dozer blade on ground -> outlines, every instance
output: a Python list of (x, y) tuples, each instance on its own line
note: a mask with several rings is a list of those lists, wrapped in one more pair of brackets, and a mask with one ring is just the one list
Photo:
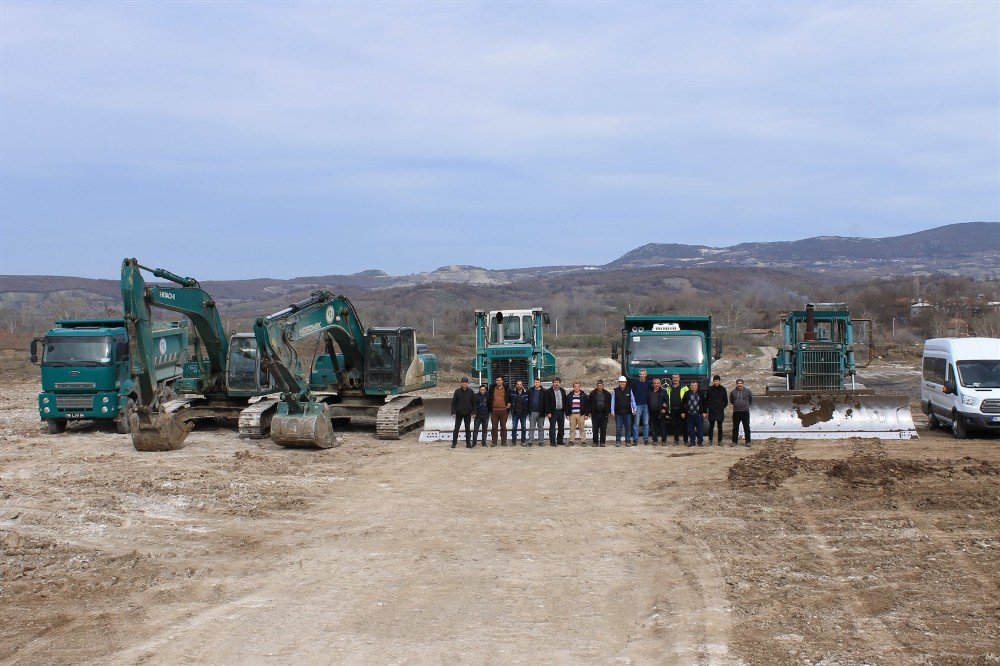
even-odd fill
[(308, 447), (325, 449), (339, 446), (339, 442), (333, 429), (331, 416), (327, 405), (320, 403), (311, 403), (302, 414), (289, 414), (284, 403), (278, 405), (278, 413), (271, 419), (270, 430), (271, 438), (276, 444), (287, 447)]
[(870, 391), (845, 390), (841, 391), (772, 391), (761, 397), (755, 397), (751, 412), (751, 439), (785, 438), (798, 439), (837, 439), (853, 437), (888, 439), (909, 439), (917, 437), (909, 405), (909, 397), (901, 394), (881, 394)]
[(423, 397), (424, 415), (424, 424), (418, 441), (426, 442), (450, 439), (454, 424), (454, 417), (451, 413), (451, 397)]
[(146, 410), (137, 410), (128, 415), (134, 448), (139, 451), (171, 451), (181, 448), (185, 439), (194, 426), (194, 422), (185, 422), (178, 413), (158, 412), (150, 412)]

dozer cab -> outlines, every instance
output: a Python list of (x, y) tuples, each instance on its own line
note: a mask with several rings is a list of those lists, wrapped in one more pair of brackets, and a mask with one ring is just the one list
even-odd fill
[(908, 396), (874, 391), (857, 382), (857, 369), (866, 367), (871, 361), (873, 349), (871, 339), (872, 321), (868, 319), (852, 319), (846, 308), (835, 306), (820, 310), (808, 303), (805, 310), (791, 312), (781, 318), (782, 346), (772, 360), (773, 379), (763, 397), (755, 397), (751, 413), (751, 432), (754, 439), (778, 438), (833, 439), (852, 437), (888, 439), (908, 439), (916, 437)]

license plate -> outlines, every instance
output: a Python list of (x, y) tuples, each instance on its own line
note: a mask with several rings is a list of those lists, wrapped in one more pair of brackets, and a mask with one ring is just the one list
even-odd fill
[(991, 416), (991, 421), (995, 423), (1000, 423), (1000, 416), (993, 416), (992, 418)]
[(65, 416), (68, 419), (81, 419), (86, 418), (84, 413), (66, 413)]

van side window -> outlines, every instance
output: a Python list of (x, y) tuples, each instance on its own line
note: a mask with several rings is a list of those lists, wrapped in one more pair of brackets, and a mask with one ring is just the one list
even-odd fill
[(930, 357), (924, 357), (923, 362), (923, 379), (926, 381), (941, 384), (945, 383), (947, 367), (948, 365), (945, 359)]

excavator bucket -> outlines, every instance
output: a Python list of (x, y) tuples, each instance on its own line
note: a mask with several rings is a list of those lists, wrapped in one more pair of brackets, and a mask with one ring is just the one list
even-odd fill
[(908, 396), (900, 394), (882, 394), (870, 391), (849, 390), (816, 392), (800, 391), (770, 391), (762, 397), (755, 397), (751, 412), (751, 436), (754, 440), (771, 438), (826, 439), (839, 439), (853, 437), (885, 439), (909, 439), (917, 437), (910, 409)]
[(287, 404), (281, 403), (278, 407), (278, 411), (272, 419), (270, 428), (271, 438), (276, 444), (287, 447), (307, 447), (324, 449), (339, 446), (339, 442), (333, 429), (332, 418), (327, 405), (320, 403), (310, 403), (302, 414), (288, 414)]
[(438, 441), (446, 438), (450, 439), (454, 424), (454, 418), (451, 414), (451, 397), (422, 397), (424, 409), (424, 424), (419, 439), (423, 442)]
[(136, 410), (128, 415), (134, 448), (139, 451), (171, 451), (181, 448), (185, 439), (194, 426), (194, 422), (185, 422), (178, 413), (162, 412), (151, 412), (147, 410)]

